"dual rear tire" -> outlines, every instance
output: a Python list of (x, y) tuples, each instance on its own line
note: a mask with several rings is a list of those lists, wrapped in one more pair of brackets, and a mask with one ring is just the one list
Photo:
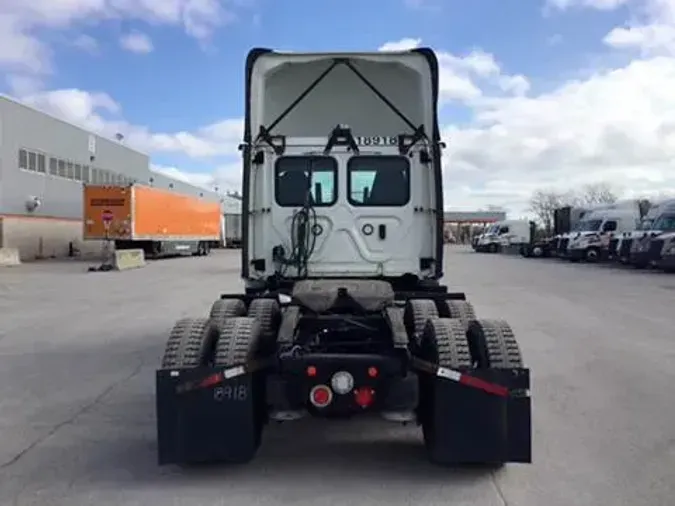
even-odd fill
[(280, 310), (277, 302), (272, 299), (256, 299), (247, 307), (241, 299), (220, 299), (215, 301), (207, 317), (184, 318), (176, 322), (169, 336), (161, 363), (163, 369), (190, 369), (202, 367), (223, 367), (228, 369), (243, 366), (252, 392), (251, 401), (254, 414), (253, 443), (250, 447), (250, 451), (243, 455), (239, 453), (236, 459), (225, 459), (231, 462), (247, 462), (254, 458), (261, 441), (263, 428), (266, 421), (265, 392), (264, 376), (260, 374), (256, 368), (249, 369), (249, 366), (266, 355), (275, 331), (274, 327), (279, 318)]
[[(409, 302), (406, 308), (406, 325), (413, 355), (426, 362), (441, 367), (462, 372), (479, 369), (508, 369), (524, 367), (521, 352), (512, 330), (508, 323), (502, 320), (486, 319), (477, 319), (472, 305), (465, 301), (447, 301), (449, 311), (439, 312), (437, 304), (431, 300), (415, 300)], [(439, 464), (456, 463), (455, 456), (446, 454), (438, 441), (443, 438), (439, 432), (444, 430), (443, 424), (439, 424), (439, 420), (436, 391), (439, 381), (444, 381), (431, 374), (420, 373), (420, 403), (418, 411), (418, 419), (421, 425), (427, 453), (432, 461)]]

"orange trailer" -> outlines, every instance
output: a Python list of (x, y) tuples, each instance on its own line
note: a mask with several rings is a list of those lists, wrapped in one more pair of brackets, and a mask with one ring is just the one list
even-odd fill
[(176, 254), (207, 254), (213, 244), (221, 242), (222, 216), (220, 204), (200, 197), (182, 194), (169, 190), (140, 185), (100, 185), (84, 184), (83, 236), (85, 240), (114, 240), (116, 249), (142, 248), (149, 257)]

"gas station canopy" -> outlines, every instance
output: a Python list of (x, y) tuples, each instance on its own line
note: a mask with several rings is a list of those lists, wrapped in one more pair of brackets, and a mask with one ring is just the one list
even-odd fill
[(444, 221), (447, 223), (489, 223), (506, 220), (506, 212), (485, 211), (467, 212), (449, 212), (447, 210), (444, 214)]

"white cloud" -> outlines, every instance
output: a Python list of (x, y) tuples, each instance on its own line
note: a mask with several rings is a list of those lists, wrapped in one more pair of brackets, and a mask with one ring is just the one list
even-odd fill
[(27, 25), (25, 20), (5, 8), (0, 3), (0, 66), (11, 71), (42, 73), (50, 70), (49, 58), (50, 54), (49, 49), (26, 31)]
[[(52, 52), (47, 44), (41, 41), (36, 33), (46, 30), (61, 30), (85, 23), (89, 24), (114, 20), (128, 19), (154, 24), (160, 24), (180, 27), (190, 36), (202, 41), (208, 38), (218, 27), (233, 21), (235, 17), (232, 9), (247, 8), (249, 0), (230, 0), (226, 9), (222, 0), (15, 0), (0, 0), (0, 70), (8, 72), (32, 73), (43, 77), (52, 71)], [(92, 40), (83, 36), (76, 44), (91, 47)]]
[(120, 38), (120, 43), (121, 47), (130, 52), (141, 54), (146, 54), (152, 52), (154, 49), (152, 42), (149, 36), (143, 33), (135, 31), (124, 35)]
[(644, 25), (635, 25), (631, 27), (617, 27), (607, 34), (603, 41), (608, 45), (617, 48), (636, 48), (641, 50), (645, 55), (663, 52), (675, 54), (675, 25), (671, 25), (658, 22)]
[(43, 82), (32, 75), (11, 74), (6, 77), (6, 80), (9, 88), (14, 95), (21, 95), (19, 96), (34, 94), (40, 92), (43, 87)]
[(378, 48), (378, 51), (401, 51), (410, 50), (419, 47), (423, 39), (415, 38), (404, 38), (397, 41), (393, 41), (387, 42)]
[(623, 26), (617, 26), (607, 33), (603, 40), (606, 45), (619, 49), (637, 49), (645, 56), (653, 56), (659, 54), (675, 55), (675, 1), (671, 0), (548, 0), (549, 5), (563, 10), (572, 7), (582, 7), (608, 11), (625, 6), (630, 9), (633, 18)]
[(80, 49), (89, 53), (94, 54), (98, 51), (98, 43), (96, 39), (91, 36), (85, 34), (81, 34), (72, 40), (72, 45)]
[(529, 196), (535, 188), (571, 189), (591, 182), (608, 181), (630, 196), (675, 192), (675, 96), (670, 92), (675, 82), (675, 59), (661, 57), (647, 60), (638, 60), (623, 68), (595, 75), (583, 82), (570, 82), (550, 93), (530, 98), (523, 97), (485, 99), (475, 110), (475, 121), (473, 125), (461, 128), (450, 126), (445, 130), (448, 146), (445, 156), (446, 203), (450, 206), (468, 208), (490, 204), (505, 205), (515, 210), (525, 210)]
[(110, 138), (114, 138), (116, 133), (123, 134), (127, 145), (146, 153), (165, 153), (182, 154), (196, 158), (202, 158), (237, 155), (243, 132), (243, 119), (226, 119), (203, 127), (194, 132), (181, 131), (168, 133), (151, 131), (148, 127), (130, 124), (122, 118), (120, 106), (106, 93), (92, 93), (75, 89), (67, 89), (36, 93), (21, 98), (26, 103), (48, 113)]
[(558, 9), (563, 10), (573, 7), (580, 7), (593, 8), (599, 10), (604, 10), (606, 11), (613, 10), (628, 3), (633, 0), (547, 0), (547, 5)]
[[(484, 96), (480, 85), (492, 85), (506, 93), (520, 95), (527, 93), (529, 89), (529, 83), (525, 76), (504, 74), (500, 66), (493, 55), (480, 50), (474, 50), (467, 54), (460, 56), (444, 51), (436, 51), (439, 64), (439, 92), (441, 104), (445, 104), (449, 102), (473, 102)], [(379, 51), (400, 51), (412, 49), (418, 47), (423, 43), (421, 38), (404, 38), (399, 40), (387, 42), (378, 48)]]
[(217, 166), (212, 172), (190, 172), (171, 166), (151, 165), (152, 170), (181, 181), (210, 190), (216, 190), (220, 192), (237, 191), (241, 191), (242, 178), (241, 177), (242, 166), (240, 162), (233, 162)]

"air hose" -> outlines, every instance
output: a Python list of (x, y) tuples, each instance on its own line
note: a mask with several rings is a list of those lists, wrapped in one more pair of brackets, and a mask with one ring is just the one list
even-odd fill
[(313, 230), (317, 222), (317, 217), (315, 209), (311, 202), (311, 197), (309, 191), (304, 205), (293, 215), (291, 225), (291, 240), (290, 255), (287, 257), (281, 247), (275, 248), (274, 260), (284, 266), (281, 275), (285, 277), (287, 267), (295, 267), (297, 271), (297, 277), (304, 278), (308, 276), (308, 266), (309, 260), (313, 254), (316, 244), (316, 235)]

